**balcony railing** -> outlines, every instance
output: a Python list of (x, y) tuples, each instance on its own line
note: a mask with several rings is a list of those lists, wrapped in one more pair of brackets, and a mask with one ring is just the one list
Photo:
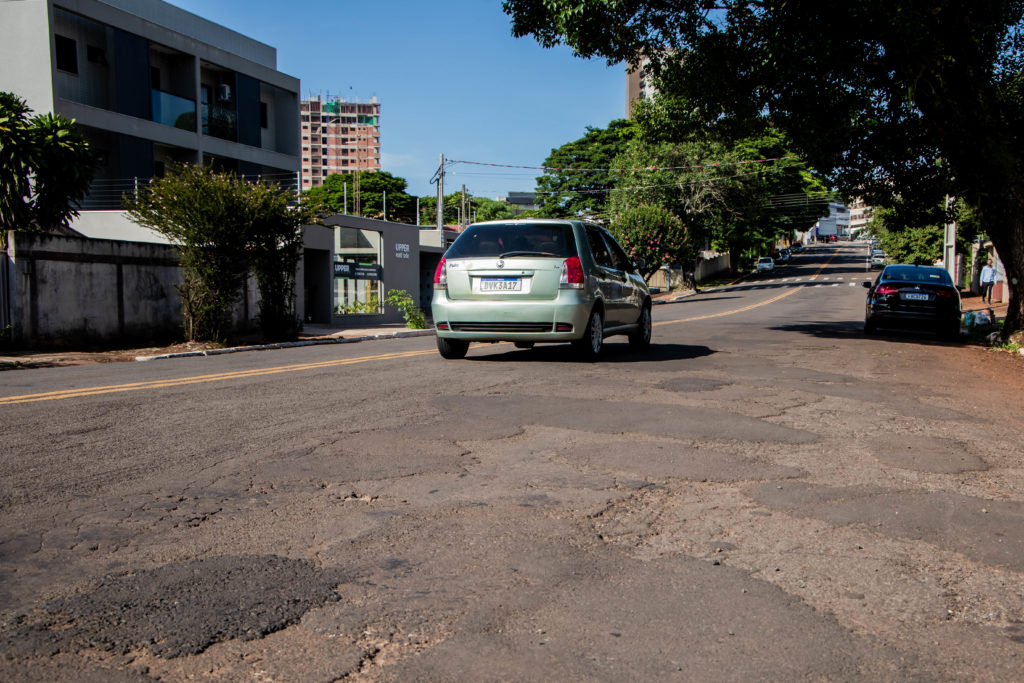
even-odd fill
[[(145, 191), (150, 182), (150, 178), (125, 178), (121, 179), (97, 179), (92, 182), (87, 196), (76, 206), (80, 210), (120, 210), (124, 208), (123, 201), (126, 196), (132, 198)], [(294, 173), (282, 173), (280, 174), (252, 175), (245, 175), (241, 178), (254, 182), (265, 181), (273, 183), (297, 197), (299, 193), (298, 175)]]
[(152, 112), (152, 121), (192, 132), (196, 132), (196, 101), (154, 89), (151, 92)]

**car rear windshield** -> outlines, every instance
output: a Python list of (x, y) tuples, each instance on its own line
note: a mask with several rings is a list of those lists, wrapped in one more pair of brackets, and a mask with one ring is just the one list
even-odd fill
[(578, 254), (572, 226), (564, 224), (533, 224), (529, 225), (517, 224), (482, 224), (469, 227), (449, 248), (445, 256), (448, 259), (482, 257), (486, 258), (495, 257), (509, 258), (517, 256), (545, 256), (565, 258)]
[(943, 269), (931, 267), (905, 266), (890, 267), (884, 271), (883, 279), (889, 281), (901, 281), (919, 283), (929, 283), (951, 285), (952, 280), (948, 272)]

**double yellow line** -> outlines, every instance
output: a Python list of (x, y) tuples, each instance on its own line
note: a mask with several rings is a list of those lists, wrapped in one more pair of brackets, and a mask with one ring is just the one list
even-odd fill
[(171, 387), (202, 383), (254, 377), (338, 366), (351, 365), (373, 361), (397, 359), (435, 353), (435, 350), (425, 350), (402, 352), (319, 362), (212, 374), (165, 380), (157, 380), (116, 385), (83, 388), (7, 397), (0, 397), (0, 406), (62, 399), (150, 389)]

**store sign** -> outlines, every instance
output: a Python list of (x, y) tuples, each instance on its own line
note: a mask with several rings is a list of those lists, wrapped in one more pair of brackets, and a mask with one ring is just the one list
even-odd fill
[(410, 259), (410, 245), (406, 243), (395, 243), (395, 257), (399, 259)]
[(356, 264), (353, 262), (348, 262), (334, 261), (334, 278), (354, 278), (354, 271)]
[(336, 261), (334, 264), (334, 277), (361, 280), (382, 280), (382, 267), (376, 264), (359, 264), (354, 262), (344, 261)]
[(375, 264), (355, 264), (353, 277), (358, 280), (382, 280), (382, 270), (380, 266)]

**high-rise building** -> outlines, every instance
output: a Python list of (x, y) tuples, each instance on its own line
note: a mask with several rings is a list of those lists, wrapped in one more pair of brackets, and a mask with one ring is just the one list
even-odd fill
[(357, 170), (380, 171), (380, 104), (375, 96), (367, 102), (352, 101), (342, 98), (325, 99), (319, 96), (301, 102), (301, 157), (301, 186), (303, 190), (321, 185), (327, 176), (336, 173), (350, 173)]
[(26, 0), (0, 3), (0, 59), (6, 66), (0, 70), (0, 89), (23, 97), (36, 114), (51, 112), (73, 119), (101, 160), (92, 189), (82, 209), (120, 209), (122, 195), (154, 176), (161, 176), (169, 162), (201, 163), (251, 178), (260, 177), (294, 188), (299, 164), (298, 118), (299, 80), (276, 70), (277, 49), (159, 0)]
[(626, 79), (626, 117), (631, 119), (634, 105), (638, 100), (652, 98), (657, 91), (651, 80), (651, 75), (648, 70), (651, 61), (646, 57), (642, 57), (637, 67), (633, 69), (627, 66)]

